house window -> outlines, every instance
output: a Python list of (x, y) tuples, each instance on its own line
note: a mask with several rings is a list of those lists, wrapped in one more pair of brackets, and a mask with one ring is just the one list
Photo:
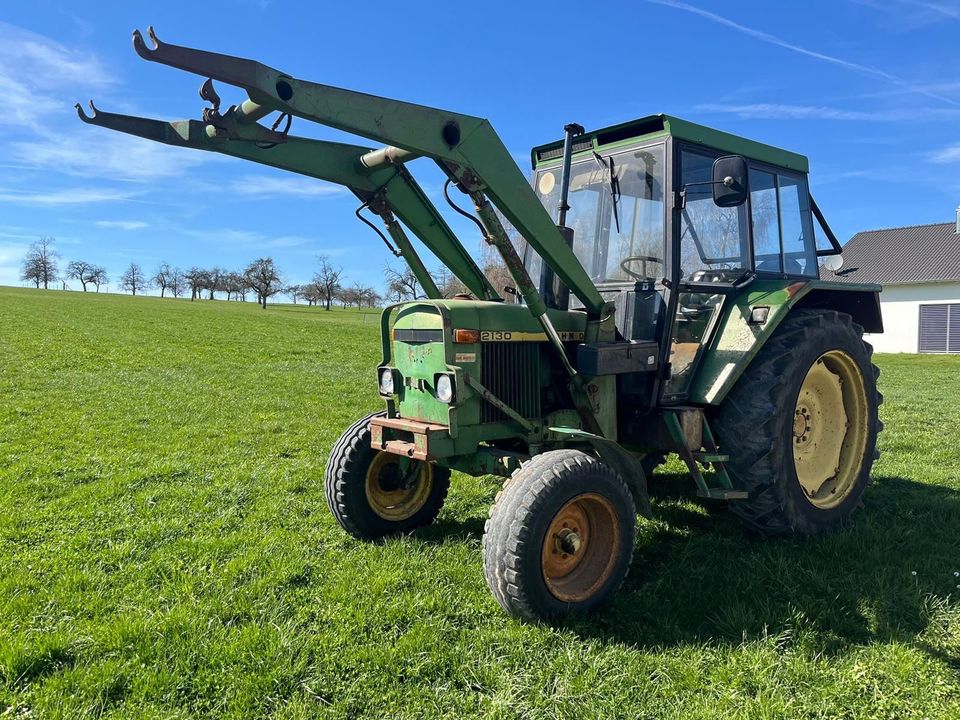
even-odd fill
[(960, 353), (960, 303), (952, 304), (932, 304), (920, 305), (919, 312), (919, 353)]

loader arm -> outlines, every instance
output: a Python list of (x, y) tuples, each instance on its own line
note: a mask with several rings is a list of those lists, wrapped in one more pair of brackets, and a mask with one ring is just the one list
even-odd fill
[(405, 150), (413, 155), (430, 157), (450, 176), (458, 179), (457, 170), (466, 168), (479, 181), (481, 189), (541, 257), (581, 301), (592, 319), (601, 318), (605, 308), (604, 301), (508, 151), (488, 121), (481, 118), (347, 90), (298, 79), (255, 61), (160, 42), (151, 27), (147, 32), (155, 48), (149, 48), (139, 31), (134, 31), (133, 42), (136, 51), (143, 59), (167, 65), (242, 88), (247, 92), (255, 114), (263, 115), (265, 109), (280, 111)]
[[(255, 123), (232, 125), (228, 133), (217, 130), (205, 122), (188, 120), (170, 122), (100, 111), (90, 102), (92, 114), (88, 116), (77, 106), (78, 115), (84, 122), (171, 145), (215, 152), (271, 166), (345, 186), (362, 200), (376, 206), (375, 199), (381, 196), (386, 205), (478, 298), (489, 300), (500, 299), (485, 276), (410, 175), (402, 166), (385, 166), (372, 170), (361, 167), (360, 158), (370, 152), (372, 148), (286, 135), (268, 130)], [(416, 274), (421, 285), (430, 297), (439, 297), (436, 287), (415, 251), (400, 231), (390, 230), (400, 252)]]

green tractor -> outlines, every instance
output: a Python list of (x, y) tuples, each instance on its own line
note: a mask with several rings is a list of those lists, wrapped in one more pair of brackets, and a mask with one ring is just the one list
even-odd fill
[[(861, 501), (876, 453), (880, 396), (865, 332), (882, 332), (878, 287), (820, 280), (818, 259), (841, 250), (808, 190), (808, 160), (800, 155), (661, 114), (589, 132), (571, 123), (560, 140), (533, 149), (531, 185), (487, 120), (308, 82), (249, 60), (161, 43), (150, 29), (151, 46), (135, 31), (134, 48), (143, 58), (208, 77), (200, 91), (208, 106), (201, 121), (166, 122), (77, 108), (84, 121), (169, 144), (222, 153), (345, 185), (359, 198), (358, 215), (408, 262), (428, 297), (387, 307), (381, 318), (383, 359), (374, 378), (386, 410), (355, 421), (332, 448), (325, 476), (326, 499), (336, 520), (350, 535), (367, 540), (413, 531), (438, 517), (454, 471), (506, 479), (490, 512), (483, 541), (483, 566), (489, 588), (504, 610), (525, 618), (546, 618), (593, 609), (618, 589), (631, 563), (637, 514), (650, 515), (647, 482), (653, 468), (672, 452), (683, 461), (701, 497), (723, 501), (749, 527), (764, 534), (816, 534), (842, 525)], [(484, 240), (497, 249), (514, 286), (494, 288), (408, 171), (416, 158), (431, 158), (448, 178), (444, 193), (452, 207), (475, 222)], [(467, 293), (444, 299), (406, 233), (411, 232), (461, 281)], [(291, 118), (305, 119), (373, 140), (383, 147), (360, 146), (293, 136)], [(241, 88), (248, 98), (222, 111), (213, 79)], [(470, 212), (449, 195), (453, 187), (473, 206)], [(270, 129), (257, 122), (273, 112), (281, 113)], [(386, 235), (360, 212), (379, 216)], [(825, 237), (823, 249), (816, 244), (816, 225)]]

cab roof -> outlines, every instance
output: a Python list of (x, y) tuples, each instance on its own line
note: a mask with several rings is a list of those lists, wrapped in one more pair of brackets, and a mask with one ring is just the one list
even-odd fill
[[(809, 162), (805, 156), (664, 114), (657, 114), (585, 133), (575, 139), (573, 147), (574, 154), (590, 150), (600, 150), (633, 143), (637, 140), (669, 136), (717, 150), (805, 173), (809, 173)], [(532, 164), (534, 168), (560, 159), (562, 155), (563, 141), (558, 141), (536, 147), (532, 151)]]

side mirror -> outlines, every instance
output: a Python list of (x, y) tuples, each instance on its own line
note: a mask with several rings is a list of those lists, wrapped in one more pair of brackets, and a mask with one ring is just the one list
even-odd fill
[(713, 196), (714, 202), (718, 207), (734, 207), (742, 205), (746, 201), (749, 191), (747, 162), (744, 157), (737, 155), (718, 157), (713, 164), (712, 179)]

